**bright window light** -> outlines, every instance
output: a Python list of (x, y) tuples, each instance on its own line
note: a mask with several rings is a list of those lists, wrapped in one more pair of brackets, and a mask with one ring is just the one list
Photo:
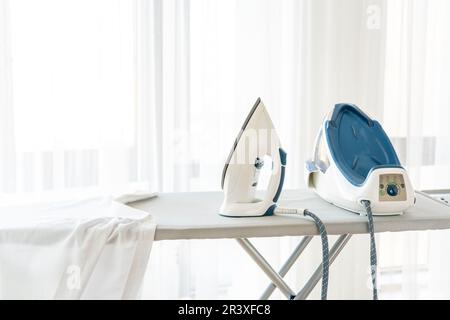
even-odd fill
[(130, 145), (134, 140), (133, 126), (135, 114), (135, 66), (134, 1), (108, 0), (97, 1), (83, 0), (15, 0), (10, 2), (11, 9), (13, 68), (13, 76), (15, 131), (17, 151), (35, 151), (81, 149)]

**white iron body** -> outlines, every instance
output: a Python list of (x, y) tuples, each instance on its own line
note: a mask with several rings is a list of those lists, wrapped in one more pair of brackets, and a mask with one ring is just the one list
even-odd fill
[[(315, 155), (320, 154), (315, 157), (320, 159), (315, 161), (311, 160), (307, 162), (306, 175), (306, 180), (307, 186), (315, 191), (324, 200), (344, 209), (360, 214), (365, 215), (366, 212), (361, 200), (370, 200), (373, 215), (400, 215), (406, 210), (414, 205), (415, 200), (414, 195), (414, 191), (406, 170), (400, 166), (385, 166), (373, 167), (369, 172), (363, 183), (356, 185), (350, 182), (345, 176), (339, 168), (332, 154), (325, 133), (327, 121), (330, 121), (332, 111), (324, 121), (316, 139), (316, 144)], [(390, 190), (396, 190), (396, 194), (389, 195)]]
[[(367, 214), (361, 202), (363, 200), (370, 200), (373, 215), (401, 215), (403, 212), (414, 204), (413, 189), (405, 169), (399, 168), (382, 168), (374, 170), (368, 177), (365, 183), (361, 186), (357, 187), (347, 182), (340, 171), (334, 166), (330, 166), (325, 174), (317, 172), (309, 173), (307, 179), (309, 187), (313, 189), (325, 200), (330, 203), (347, 210), (363, 215)], [(402, 201), (380, 201), (379, 187), (381, 175), (398, 175), (403, 177), (406, 191), (400, 191), (406, 193), (406, 200)]]
[[(222, 188), (224, 192), (224, 199), (220, 209), (220, 214), (224, 216), (237, 217), (248, 217), (268, 215), (272, 214), (280, 193), (284, 179), (284, 170), (286, 155), (280, 146), (280, 142), (275, 130), (272, 122), (262, 101), (258, 99), (251, 111), (235, 143), (224, 168), (222, 179)], [(255, 198), (262, 161), (265, 156), (270, 156), (272, 160), (272, 172), (268, 186), (262, 199)]]

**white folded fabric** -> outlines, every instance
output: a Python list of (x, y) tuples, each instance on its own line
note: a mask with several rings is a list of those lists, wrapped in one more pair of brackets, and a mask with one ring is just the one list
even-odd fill
[(5, 205), (0, 203), (0, 299), (137, 299), (145, 272), (154, 238), (156, 224), (148, 213), (132, 208), (116, 201), (111, 197), (105, 197), (22, 205)]
[(114, 198), (114, 200), (124, 204), (126, 204), (138, 201), (149, 199), (157, 196), (157, 192), (151, 192), (143, 190), (136, 190), (136, 191), (117, 194)]

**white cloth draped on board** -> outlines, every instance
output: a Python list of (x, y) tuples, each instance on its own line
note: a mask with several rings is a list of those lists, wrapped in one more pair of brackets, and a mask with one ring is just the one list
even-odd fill
[(156, 225), (148, 213), (132, 208), (109, 197), (99, 197), (80, 200), (21, 205), (1, 204), (0, 212), (0, 299), (136, 299), (139, 295), (153, 241)]

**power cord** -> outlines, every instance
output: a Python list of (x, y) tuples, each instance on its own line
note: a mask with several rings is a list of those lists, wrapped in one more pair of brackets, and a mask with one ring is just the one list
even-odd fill
[(308, 216), (313, 219), (318, 229), (319, 233), (321, 237), (322, 247), (322, 275), (321, 300), (327, 300), (327, 296), (329, 276), (329, 250), (328, 237), (327, 232), (325, 226), (319, 217), (313, 213), (306, 209), (284, 208), (276, 207), (274, 213), (278, 215), (299, 215)]
[(378, 300), (377, 281), (377, 257), (375, 237), (373, 218), (370, 201), (366, 200), (361, 200), (367, 213), (368, 221), (368, 225), (370, 237), (370, 258), (371, 274), (373, 290), (373, 300)]

